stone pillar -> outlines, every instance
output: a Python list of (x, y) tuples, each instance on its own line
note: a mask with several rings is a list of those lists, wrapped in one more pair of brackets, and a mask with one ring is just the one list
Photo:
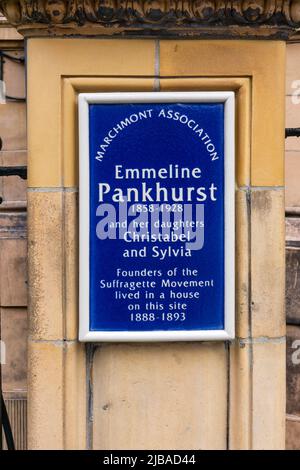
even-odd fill
[[(285, 40), (300, 26), (299, 2), (291, 1), (222, 2), (210, 1), (168, 2), (109, 2), (95, 11), (93, 2), (44, 1), (33, 4), (29, 1), (1, 0), (0, 4), (5, 14), (27, 40), (28, 120), (29, 175), (28, 196), (30, 332), (29, 341), (29, 447), (38, 449), (284, 449), (285, 404), (284, 235), (284, 183), (283, 166), (284, 148)], [(132, 91), (180, 91), (233, 90), (236, 94), (237, 131), (236, 152), (236, 340), (229, 343), (90, 344), (86, 346), (78, 342), (78, 158), (77, 95), (81, 92)]]

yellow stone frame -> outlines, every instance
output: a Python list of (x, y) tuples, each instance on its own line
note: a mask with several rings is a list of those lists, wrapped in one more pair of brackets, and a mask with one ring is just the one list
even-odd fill
[[(81, 39), (33, 39), (27, 41), (28, 67), (28, 119), (29, 175), (28, 183), (29, 227), (29, 288), (31, 319), (29, 346), (29, 447), (34, 448), (85, 448), (93, 445), (93, 427), (86, 414), (89, 405), (87, 397), (92, 378), (92, 347), (86, 353), (85, 347), (77, 342), (78, 309), (77, 294), (78, 279), (77, 220), (78, 155), (77, 142), (77, 96), (79, 92), (132, 91), (200, 91), (231, 90), (236, 92), (237, 131), (236, 152), (236, 257), (237, 261), (236, 310), (237, 340), (229, 346), (224, 345), (223, 360), (215, 375), (227, 373), (227, 389), (223, 390), (222, 417), (213, 417), (208, 425), (220, 434), (217, 446), (230, 449), (277, 448), (284, 447), (284, 311), (283, 306), (284, 260), (283, 199), (284, 113), (284, 65), (285, 45), (281, 42), (204, 40), (200, 41)], [(277, 227), (278, 234), (260, 248), (257, 236), (253, 229), (259, 220), (263, 235)], [(191, 448), (213, 448), (214, 444), (204, 438), (202, 443), (191, 442)], [(278, 268), (273, 276), (264, 274), (264, 263)], [(216, 344), (205, 345), (208, 357), (215, 355)], [(273, 397), (265, 396), (266, 379), (273, 389)], [(267, 211), (259, 199), (267, 197), (269, 201)], [(193, 345), (182, 345), (189, 354), (193, 355)], [(218, 387), (218, 381), (213, 378), (207, 388)], [(276, 367), (277, 375), (272, 380), (269, 369)], [(271, 416), (272, 403), (276, 403), (277, 411)], [(273, 314), (268, 305), (271, 301), (274, 305)]]

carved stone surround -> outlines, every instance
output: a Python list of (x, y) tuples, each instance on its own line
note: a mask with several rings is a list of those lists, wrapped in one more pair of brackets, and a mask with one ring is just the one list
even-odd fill
[(247, 38), (269, 38), (288, 39), (300, 30), (300, 0), (188, 0), (184, 1), (170, 0), (135, 0), (131, 1), (117, 0), (0, 0), (0, 8), (10, 23), (16, 27), (25, 36), (62, 35), (85, 35), (104, 36), (108, 35), (154, 37), (198, 37)]

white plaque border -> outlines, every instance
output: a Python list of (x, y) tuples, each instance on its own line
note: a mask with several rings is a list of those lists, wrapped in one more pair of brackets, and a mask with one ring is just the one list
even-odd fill
[[(79, 340), (86, 342), (155, 342), (198, 341), (224, 341), (234, 339), (235, 335), (235, 93), (230, 91), (221, 91), (217, 92), (128, 92), (106, 93), (83, 93), (78, 95), (79, 117), (79, 253)], [(225, 285), (224, 313), (225, 325), (224, 330), (183, 330), (125, 331), (91, 331), (89, 323), (89, 203), (89, 104), (128, 103), (179, 103), (177, 102), (198, 103), (224, 103), (225, 112), (224, 121), (224, 137), (225, 183), (224, 187), (225, 209)]]

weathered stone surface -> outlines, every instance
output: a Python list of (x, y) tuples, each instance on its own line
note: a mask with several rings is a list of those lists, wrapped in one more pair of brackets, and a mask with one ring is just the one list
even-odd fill
[[(287, 246), (292, 247), (300, 247), (300, 240), (299, 236), (300, 230), (300, 218), (296, 217), (288, 217), (285, 219), (286, 229), (286, 242)], [(294, 215), (297, 215), (296, 211)]]
[(292, 415), (296, 415), (300, 417), (300, 403), (299, 399), (300, 395), (300, 326), (288, 326), (287, 329), (287, 413)]
[(23, 307), (27, 305), (27, 255), (26, 226), (26, 214), (17, 212), (0, 212), (0, 255), (1, 259), (0, 280), (0, 303), (1, 307)]
[(284, 311), (285, 293), (284, 286), (285, 282), (284, 269), (285, 258), (284, 243), (284, 194), (283, 190), (264, 190), (254, 190), (251, 194), (251, 298), (251, 317), (252, 335), (256, 337), (262, 336), (273, 337), (285, 336), (285, 320)]
[(300, 249), (294, 248), (287, 248), (286, 255), (286, 314), (288, 323), (297, 324), (300, 326)]
[(1, 0), (0, 5), (2, 11), (11, 23), (16, 26), (25, 35), (34, 35), (37, 30), (46, 34), (74, 34), (75, 28), (77, 34), (100, 35), (126, 34), (131, 35), (141, 34), (149, 36), (153, 35), (219, 37), (281, 37), (286, 38), (295, 32), (299, 26), (300, 20), (300, 8), (297, 0), (279, 0), (233, 1), (227, 0), (223, 1), (203, 0), (174, 1), (170, 0), (145, 1), (139, 0), (132, 1), (116, 0), (98, 1), (94, 2), (90, 0), (83, 1), (77, 0), (70, 2), (66, 0), (48, 0), (41, 2), (33, 2), (29, 0)]
[(26, 356), (27, 352), (27, 310), (24, 308), (1, 308), (1, 339), (5, 345), (5, 354), (4, 363), (2, 366), (2, 385), (5, 392), (14, 393), (18, 396), (27, 389), (27, 360)]
[(93, 449), (111, 450), (116, 449), (170, 449), (175, 450), (188, 449), (224, 450), (226, 446), (226, 412), (227, 402), (226, 349), (223, 343), (184, 343), (158, 344), (106, 344), (96, 349), (92, 366), (93, 389)]
[[(26, 208), (26, 192), (27, 186), (26, 181), (18, 176), (12, 176), (8, 177), (0, 177), (0, 195), (2, 199), (1, 207), (2, 211), (5, 207), (6, 210), (17, 208)], [(27, 160), (27, 151), (14, 151), (0, 152), (0, 162), (1, 166), (7, 167), (20, 166), (26, 166)]]
[(298, 419), (294, 417), (289, 417), (287, 418), (286, 427), (286, 450), (300, 450), (300, 418)]
[(13, 102), (7, 102), (6, 104), (0, 106), (0, 123), (2, 146), (1, 151), (15, 151), (22, 150), (26, 149), (26, 107), (25, 103)]
[(283, 338), (272, 340), (260, 340), (252, 345), (252, 365), (253, 369), (252, 384), (252, 441), (251, 450), (283, 450), (285, 445), (284, 438), (285, 419), (284, 415), (286, 400), (286, 396), (284, 384), (285, 371), (286, 371), (284, 354), (286, 346)]
[(28, 219), (29, 233), (28, 237), (29, 281), (30, 289), (29, 300), (30, 314), (29, 335), (35, 340), (62, 340), (64, 328), (63, 305), (64, 300), (63, 287), (63, 261), (62, 232), (63, 228), (62, 219), (62, 215), (63, 195), (62, 191), (50, 192), (40, 192), (28, 192), (28, 204), (29, 210)]
[[(28, 387), (29, 394), (28, 409), (28, 449), (43, 450), (59, 450), (64, 448), (63, 424), (64, 420), (64, 389), (62, 385), (64, 374), (64, 367), (65, 345), (61, 342), (43, 342), (29, 341), (28, 345), (29, 355), (28, 368), (29, 372)], [(74, 408), (74, 413), (77, 413), (76, 408)]]

